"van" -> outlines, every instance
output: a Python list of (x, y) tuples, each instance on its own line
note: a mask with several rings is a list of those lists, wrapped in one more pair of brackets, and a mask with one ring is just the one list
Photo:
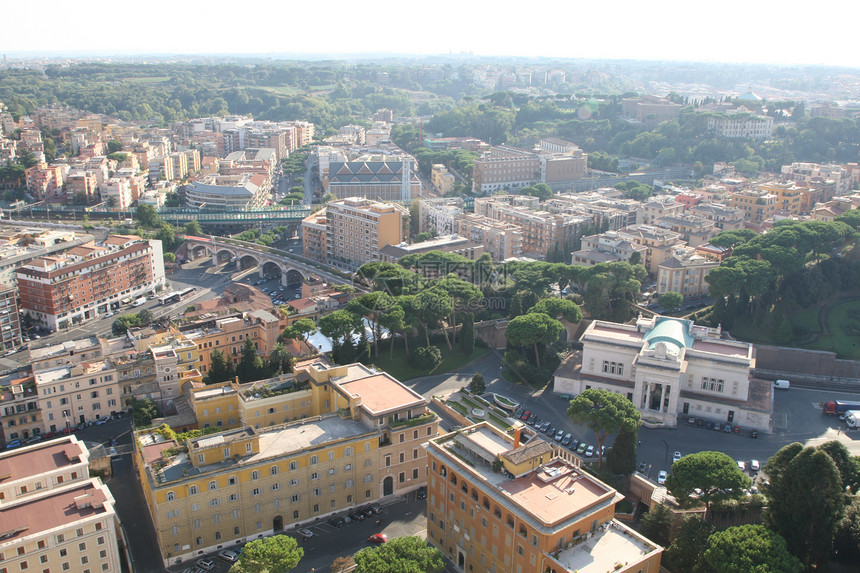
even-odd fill
[(780, 379), (781, 380), (776, 380), (774, 383), (774, 388), (779, 389), (789, 389), (790, 387), (790, 383), (788, 380)]

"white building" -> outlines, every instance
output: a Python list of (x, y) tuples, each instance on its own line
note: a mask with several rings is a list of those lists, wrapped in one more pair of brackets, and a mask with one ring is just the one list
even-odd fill
[(743, 107), (738, 109), (738, 113), (729, 113), (708, 118), (708, 130), (713, 132), (722, 137), (762, 140), (770, 138), (773, 131), (773, 118), (769, 116), (758, 116), (750, 113)]
[(688, 417), (697, 417), (719, 423), (730, 423), (746, 429), (769, 431), (772, 411), (772, 388), (770, 382), (752, 378), (751, 371), (755, 363), (753, 346), (747, 343), (720, 338), (720, 330), (693, 325), (692, 321), (659, 316), (649, 318), (639, 318), (634, 325), (597, 321), (592, 322), (581, 337), (583, 350), (568, 357), (555, 373), (554, 392), (575, 395), (589, 388), (599, 388), (625, 395), (637, 406), (647, 427), (673, 427)]

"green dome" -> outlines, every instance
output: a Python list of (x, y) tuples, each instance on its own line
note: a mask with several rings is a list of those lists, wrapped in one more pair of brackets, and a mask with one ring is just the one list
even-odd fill
[(644, 338), (648, 343), (648, 348), (653, 349), (658, 342), (663, 342), (674, 346), (678, 349), (691, 347), (694, 339), (688, 332), (688, 325), (689, 321), (665, 317), (659, 317), (656, 322), (655, 326), (645, 334)]

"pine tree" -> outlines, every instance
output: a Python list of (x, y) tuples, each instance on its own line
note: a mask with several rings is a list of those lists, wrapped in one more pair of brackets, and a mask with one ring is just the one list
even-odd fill
[(476, 335), (474, 323), (474, 315), (470, 312), (464, 313), (464, 318), (460, 336), (460, 342), (461, 348), (464, 354), (469, 355), (474, 351), (476, 339)]

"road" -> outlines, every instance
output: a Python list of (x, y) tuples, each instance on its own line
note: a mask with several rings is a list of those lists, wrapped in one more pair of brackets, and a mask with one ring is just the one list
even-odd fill
[[(712, 450), (724, 452), (736, 460), (748, 462), (754, 458), (762, 463), (782, 447), (795, 441), (810, 445), (817, 445), (833, 439), (843, 442), (852, 455), (860, 455), (860, 432), (845, 433), (845, 425), (835, 417), (822, 415), (819, 403), (834, 399), (859, 399), (856, 394), (818, 390), (794, 388), (776, 392), (774, 402), (774, 433), (759, 433), (758, 439), (751, 439), (749, 432), (730, 434), (684, 424), (672, 429), (655, 429), (641, 428), (639, 434), (638, 463), (645, 463), (650, 470), (645, 473), (654, 480), (659, 470), (671, 470), (673, 452), (678, 451), (683, 455), (700, 451)], [(435, 395), (446, 395), (468, 385), (475, 372), (482, 372), (488, 391), (507, 396), (555, 427), (571, 433), (576, 438), (595, 445), (594, 433), (584, 426), (574, 425), (566, 415), (567, 401), (561, 399), (549, 389), (537, 389), (509, 382), (501, 377), (501, 360), (498, 354), (491, 352), (483, 358), (452, 373), (409, 380), (404, 383), (428, 399)], [(443, 418), (440, 424), (447, 430), (452, 422)]]

